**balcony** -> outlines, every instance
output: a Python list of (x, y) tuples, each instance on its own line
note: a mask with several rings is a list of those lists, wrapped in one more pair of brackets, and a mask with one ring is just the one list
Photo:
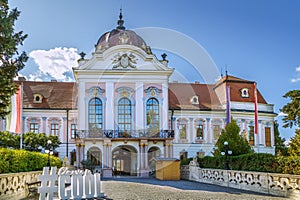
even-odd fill
[(112, 130), (77, 130), (76, 133), (76, 138), (125, 138), (135, 138), (139, 139), (140, 138), (159, 139), (170, 138), (174, 138), (174, 130), (162, 130), (158, 132), (154, 133), (147, 130), (134, 130), (130, 131)]

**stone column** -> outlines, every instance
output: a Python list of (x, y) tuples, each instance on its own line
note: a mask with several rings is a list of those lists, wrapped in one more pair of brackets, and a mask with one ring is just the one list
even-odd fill
[(113, 130), (114, 128), (114, 117), (115, 119), (114, 112), (114, 83), (112, 82), (106, 82), (106, 87), (105, 92), (106, 90), (106, 96), (107, 100), (106, 107), (105, 112), (106, 110), (105, 119), (105, 124), (106, 129), (110, 129)]
[(173, 158), (174, 157), (173, 154), (173, 145), (171, 140), (170, 142), (170, 147), (169, 158)]
[(210, 118), (206, 118), (206, 129), (207, 131), (206, 136), (207, 134), (206, 141), (209, 143), (213, 143), (212, 138), (215, 138), (211, 135), (214, 133), (211, 133), (210, 129), (211, 131), (211, 124), (210, 126), (211, 122), (210, 124)]
[(265, 123), (266, 125), (265, 121), (261, 121), (260, 126), (260, 144), (261, 144), (265, 147), (266, 146), (265, 135), (265, 129), (264, 131), (265, 127)]
[(270, 126), (271, 138), (271, 146), (274, 147), (275, 143), (274, 127), (274, 122), (270, 122)]
[(195, 129), (193, 128), (194, 124), (193, 122), (193, 118), (189, 118), (189, 122), (190, 126), (189, 127), (189, 132), (188, 130), (189, 134), (188, 143), (191, 143), (195, 141), (195, 134), (194, 136)]
[(103, 167), (102, 171), (103, 173), (103, 177), (112, 177), (113, 173), (112, 168), (112, 156), (111, 145), (112, 147), (111, 140), (109, 139), (105, 139), (103, 145)]
[(261, 120), (258, 120), (258, 129), (257, 127), (258, 132), (256, 135), (254, 132), (255, 142), (255, 146), (258, 146), (261, 142), (261, 133), (262, 135), (261, 128)]
[(148, 161), (146, 160), (147, 158), (147, 147), (148, 143), (147, 140), (141, 140), (140, 143), (140, 151), (141, 149), (140, 158), (140, 164), (141, 162), (140, 170), (140, 176), (144, 177), (148, 177), (149, 176), (148, 167), (148, 163), (147, 165)]
[(86, 107), (85, 103), (86, 99), (85, 92), (85, 83), (80, 81), (79, 79), (79, 83), (78, 96), (81, 98), (78, 98), (78, 130), (87, 130), (85, 122), (86, 122)]
[(102, 160), (102, 168), (107, 168), (108, 163), (107, 156), (107, 145), (104, 140), (103, 145), (103, 150), (102, 155), (103, 153)]
[(147, 172), (148, 170), (148, 145), (146, 142), (144, 145), (144, 153), (145, 151), (144, 156), (144, 167)]
[(107, 153), (108, 161), (108, 167), (111, 168), (112, 168), (112, 147), (111, 140), (109, 144), (108, 143), (108, 148), (107, 152), (108, 154)]
[(145, 117), (144, 110), (143, 93), (144, 95), (143, 86), (143, 82), (137, 82), (135, 87), (136, 93), (136, 107), (135, 112), (136, 118), (135, 116), (136, 121), (136, 125), (135, 130), (144, 129), (144, 124), (145, 126), (144, 119)]
[(46, 126), (47, 117), (42, 117), (42, 131), (43, 133), (47, 133)]
[(163, 145), (164, 147), (164, 158), (168, 158), (169, 152), (168, 154), (168, 150), (167, 141), (165, 141)]
[[(65, 142), (69, 139), (66, 137), (67, 128), (67, 124), (68, 122), (67, 121), (67, 117), (63, 117), (63, 134), (61, 138), (62, 138), (62, 141), (60, 142)], [(68, 154), (67, 151), (66, 154)]]
[(164, 130), (167, 130), (168, 128), (168, 113), (169, 109), (168, 104), (168, 83), (166, 82), (167, 83), (162, 83), (162, 98), (163, 96), (162, 103), (162, 124), (161, 128)]

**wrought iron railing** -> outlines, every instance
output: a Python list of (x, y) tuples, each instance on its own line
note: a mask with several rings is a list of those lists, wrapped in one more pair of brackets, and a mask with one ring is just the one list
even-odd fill
[(77, 130), (76, 133), (76, 138), (174, 138), (174, 130), (162, 130), (158, 132), (150, 132), (147, 130), (134, 130), (130, 131), (112, 130)]

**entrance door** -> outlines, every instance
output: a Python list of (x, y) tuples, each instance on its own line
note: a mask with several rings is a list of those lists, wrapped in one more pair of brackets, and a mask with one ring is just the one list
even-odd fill
[(96, 147), (91, 147), (87, 152), (87, 161), (89, 161), (85, 164), (88, 165), (84, 167), (89, 168), (92, 170), (100, 170), (102, 167), (102, 154), (100, 149)]
[(122, 145), (115, 148), (112, 153), (112, 159), (113, 175), (117, 175), (136, 176), (137, 174), (137, 152), (135, 148), (131, 146), (127, 145)]
[(161, 153), (160, 149), (157, 147), (151, 147), (148, 151), (148, 163), (150, 175), (153, 175), (155, 172), (155, 168), (156, 168), (155, 164), (156, 164), (155, 158), (159, 158)]

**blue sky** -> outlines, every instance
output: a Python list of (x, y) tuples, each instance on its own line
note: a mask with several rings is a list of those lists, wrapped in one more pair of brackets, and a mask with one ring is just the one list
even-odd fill
[[(69, 76), (67, 71), (62, 77), (61, 71), (66, 70), (78, 57), (77, 53), (83, 51), (87, 53), (87, 58), (94, 49), (94, 45), (103, 33), (116, 27), (120, 7), (122, 6), (126, 29), (131, 29), (147, 27), (160, 27), (178, 31), (197, 41), (209, 54), (219, 69), (223, 68), (223, 74), (226, 66), (229, 74), (245, 79), (257, 81), (259, 90), (261, 91), (268, 103), (275, 104), (275, 112), (280, 113), (279, 109), (288, 101), (282, 97), (287, 91), (300, 88), (300, 18), (299, 13), (300, 1), (294, 0), (200, 0), (180, 1), (168, 0), (160, 1), (156, 0), (148, 1), (128, 0), (124, 1), (100, 0), (10, 0), (10, 8), (16, 7), (22, 12), (16, 24), (16, 30), (22, 30), (29, 35), (21, 49), (26, 51), (30, 58), (21, 74), (33, 80), (49, 80), (49, 75), (58, 79)], [(175, 55), (168, 55), (169, 64), (177, 70), (185, 74), (189, 67), (189, 63)], [(280, 128), (281, 135), (288, 139), (293, 135), (293, 130)], [(46, 63), (51, 64), (58, 57), (65, 57), (66, 62), (61, 65), (59, 61), (50, 69)], [(191, 73), (185, 75), (190, 82), (200, 79)], [(281, 116), (277, 120), (281, 123)]]

